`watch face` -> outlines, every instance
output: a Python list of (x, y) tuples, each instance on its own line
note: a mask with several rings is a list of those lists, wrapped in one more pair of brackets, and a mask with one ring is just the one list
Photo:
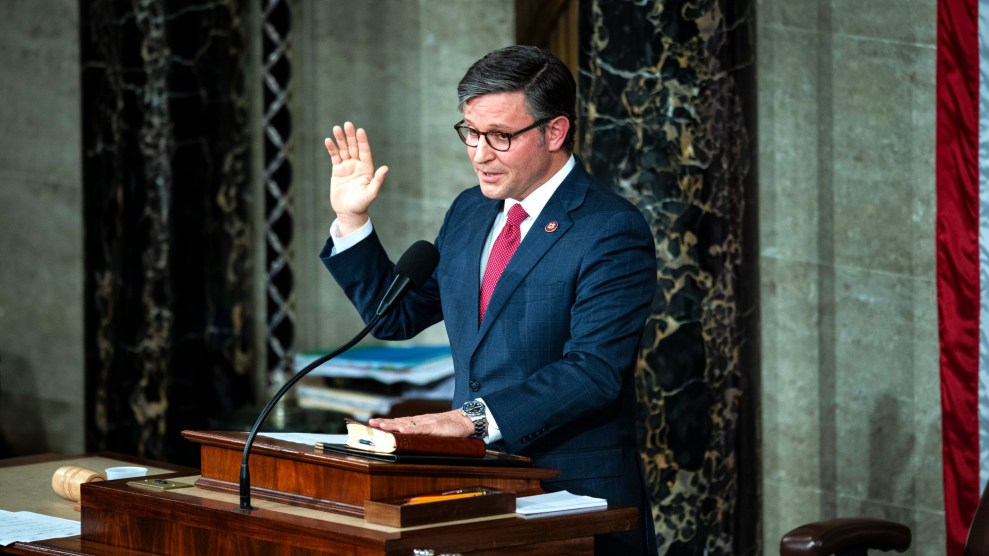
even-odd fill
[(478, 438), (483, 438), (486, 434), (487, 427), (485, 406), (481, 401), (473, 400), (463, 404), (462, 409), (462, 413), (473, 421), (475, 428), (475, 432), (470, 436)]

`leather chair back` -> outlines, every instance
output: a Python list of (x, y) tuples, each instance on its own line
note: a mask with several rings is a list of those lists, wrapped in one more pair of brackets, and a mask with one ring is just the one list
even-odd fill
[(964, 552), (965, 556), (989, 556), (989, 482), (983, 491), (971, 525), (969, 531)]

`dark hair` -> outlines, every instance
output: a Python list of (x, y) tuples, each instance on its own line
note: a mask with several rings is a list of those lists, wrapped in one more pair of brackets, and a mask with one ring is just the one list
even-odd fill
[(576, 85), (571, 71), (557, 57), (545, 50), (534, 46), (514, 45), (491, 52), (473, 64), (464, 75), (457, 88), (459, 101), (458, 109), (462, 112), (467, 101), (486, 94), (520, 92), (524, 93), (526, 109), (535, 120), (560, 116), (566, 116), (570, 122), (570, 128), (563, 146), (568, 152), (573, 150), (576, 124)]

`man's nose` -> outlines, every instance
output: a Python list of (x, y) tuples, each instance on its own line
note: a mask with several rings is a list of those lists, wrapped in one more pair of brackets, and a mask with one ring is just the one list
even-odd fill
[(473, 158), (474, 162), (479, 162), (489, 160), (493, 157), (495, 151), (490, 146), (487, 141), (487, 136), (483, 136), (479, 139)]

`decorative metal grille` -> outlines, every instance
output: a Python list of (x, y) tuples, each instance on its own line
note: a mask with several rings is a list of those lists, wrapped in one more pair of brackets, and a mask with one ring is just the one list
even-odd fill
[(288, 104), (289, 95), (287, 86), (290, 78), (289, 45), (288, 35), (290, 15), (288, 2), (283, 0), (265, 0), (262, 17), (264, 105), (264, 148), (265, 166), (264, 175), (265, 193), (267, 261), (267, 334), (269, 382), (273, 385), (280, 384), (286, 376), (294, 372), (293, 349), (295, 322), (292, 242), (292, 208), (290, 142), (291, 122)]

